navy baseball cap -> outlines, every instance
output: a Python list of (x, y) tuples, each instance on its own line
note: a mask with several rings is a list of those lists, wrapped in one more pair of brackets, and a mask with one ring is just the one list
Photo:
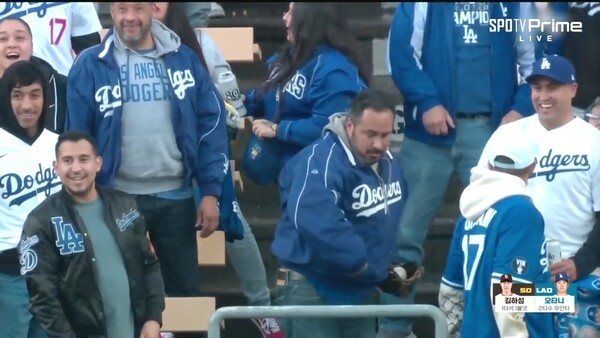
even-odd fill
[(569, 281), (568, 275), (565, 273), (557, 273), (555, 276), (555, 282), (560, 281)]
[(563, 85), (571, 84), (576, 82), (575, 75), (575, 69), (571, 62), (566, 58), (556, 55), (549, 55), (541, 58), (534, 62), (532, 72), (526, 79), (527, 82), (531, 84), (537, 77), (545, 77)]

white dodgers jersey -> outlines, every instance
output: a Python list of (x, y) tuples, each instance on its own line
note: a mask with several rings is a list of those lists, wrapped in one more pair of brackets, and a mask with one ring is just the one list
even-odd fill
[(489, 151), (495, 142), (501, 142), (517, 130), (521, 130), (530, 135), (532, 140), (538, 143), (540, 151), (536, 168), (528, 182), (528, 189), (537, 208), (541, 213), (545, 221), (545, 238), (559, 240), (563, 258), (571, 257), (577, 252), (586, 240), (595, 222), (595, 212), (600, 210), (600, 132), (588, 123), (579, 118), (575, 118), (563, 126), (548, 131), (541, 124), (537, 114), (533, 115), (499, 127), (489, 140), (480, 159), (479, 166), (488, 166), (486, 161)]
[(0, 128), (0, 251), (16, 248), (20, 240), (22, 229), (28, 214), (48, 196), (60, 190), (62, 186), (59, 178), (53, 168), (53, 162), (55, 158), (54, 148), (58, 138), (57, 134), (45, 130), (31, 146), (25, 143), (5, 130)]
[(20, 18), (27, 22), (31, 29), (33, 40), (33, 55), (41, 58), (49, 63), (61, 74), (67, 76), (74, 60), (71, 41), (71, 37), (77, 37), (99, 32), (102, 28), (93, 3), (75, 2), (5, 2), (0, 4), (0, 19), (9, 17)]

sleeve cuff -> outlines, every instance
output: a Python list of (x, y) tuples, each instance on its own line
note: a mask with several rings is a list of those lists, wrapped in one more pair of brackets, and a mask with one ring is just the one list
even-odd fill
[(276, 138), (281, 141), (287, 141), (290, 128), (291, 124), (292, 125), (293, 121), (285, 120), (283, 120), (278, 123), (278, 125), (276, 134)]
[(202, 196), (213, 196), (217, 198), (217, 199), (220, 198), (222, 192), (222, 188), (220, 184), (214, 183), (209, 183), (205, 184), (199, 185), (202, 192)]

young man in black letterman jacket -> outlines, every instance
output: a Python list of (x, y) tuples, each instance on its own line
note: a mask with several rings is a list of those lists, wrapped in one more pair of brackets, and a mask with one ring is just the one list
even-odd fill
[(97, 154), (97, 148), (90, 135), (73, 130), (60, 136), (55, 149), (56, 154), (55, 169), (63, 184), (63, 190), (49, 197), (30, 213), (25, 223), (19, 249), (21, 258), (21, 273), (26, 277), (30, 298), (30, 309), (50, 337), (111, 337), (126, 338), (131, 337), (154, 338), (158, 337), (165, 305), (164, 285), (158, 261), (146, 236), (145, 224), (132, 197), (116, 190), (100, 188), (94, 184), (96, 173), (100, 170), (102, 159)]

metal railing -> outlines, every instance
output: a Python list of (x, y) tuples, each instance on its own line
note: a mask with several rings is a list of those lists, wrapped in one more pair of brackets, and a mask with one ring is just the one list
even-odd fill
[(434, 320), (435, 328), (435, 338), (449, 338), (445, 316), (440, 309), (432, 305), (422, 304), (414, 305), (410, 305), (371, 305), (349, 306), (252, 306), (227, 307), (219, 308), (213, 315), (210, 320), (208, 328), (208, 338), (220, 338), (220, 323), (224, 320), (230, 318), (257, 318), (261, 317), (280, 318), (284, 317), (291, 318), (303, 317), (308, 318), (324, 317), (335, 318), (385, 317), (429, 317)]

